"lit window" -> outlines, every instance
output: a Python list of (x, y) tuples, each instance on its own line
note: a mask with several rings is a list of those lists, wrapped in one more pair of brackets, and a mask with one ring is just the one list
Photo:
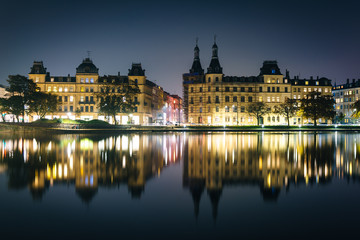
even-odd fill
[(261, 95), (259, 98), (259, 102), (262, 102), (263, 99)]
[(70, 102), (73, 102), (73, 96), (70, 96), (69, 98)]
[(54, 93), (55, 92), (57, 92), (57, 87), (55, 85), (53, 88)]
[(63, 88), (62, 90), (62, 87), (59, 87), (59, 92), (62, 92)]
[(277, 102), (280, 102), (280, 97), (278, 97), (276, 98)]
[(267, 96), (267, 102), (270, 102), (271, 101), (269, 96), (268, 98)]
[(50, 92), (51, 91), (51, 87), (48, 87), (47, 91)]
[(68, 92), (68, 88), (66, 86), (64, 89), (64, 92)]
[(39, 82), (39, 77), (36, 77), (36, 78), (35, 82)]
[[(70, 92), (73, 92), (74, 91), (73, 87), (70, 87)], [(65, 88), (66, 90), (67, 92), (67, 88)]]
[[(94, 79), (93, 78), (90, 79), (90, 83), (94, 83)], [(136, 79), (137, 80), (137, 79)], [(137, 82), (137, 81), (136, 81)]]
[(325, 88), (325, 92), (327, 93), (328, 92), (328, 88)]
[(316, 81), (316, 85), (319, 85), (319, 83), (320, 82)]
[(82, 86), (80, 89), (81, 92), (84, 92), (85, 90), (84, 86), (83, 88)]
[(307, 81), (305, 81), (305, 85), (308, 85), (309, 82)]
[(81, 78), (80, 81), (82, 83), (84, 83), (84, 78)]
[(80, 102), (84, 102), (84, 96), (80, 96)]
[(85, 81), (87, 83), (89, 83), (89, 78), (86, 78)]
[(54, 78), (51, 78), (51, 82), (54, 82)]
[(304, 92), (307, 92), (307, 88), (304, 88)]

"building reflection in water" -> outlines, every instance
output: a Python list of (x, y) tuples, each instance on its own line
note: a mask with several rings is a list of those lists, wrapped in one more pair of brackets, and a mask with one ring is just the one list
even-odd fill
[(29, 187), (34, 199), (40, 199), (49, 187), (55, 184), (74, 184), (77, 193), (84, 202), (89, 203), (97, 192), (99, 187), (115, 187), (125, 183), (133, 198), (140, 198), (145, 186), (146, 180), (154, 176), (159, 176), (163, 168), (174, 163), (179, 162), (182, 157), (182, 133), (170, 136), (145, 134), (128, 134), (130, 135), (111, 136), (104, 138), (93, 136), (58, 135), (49, 139), (43, 136), (34, 138), (24, 137), (18, 138), (4, 137), (0, 146), (0, 170), (8, 172), (9, 179), (8, 188), (15, 189)]
[(221, 133), (188, 135), (186, 139), (184, 162), (183, 185), (189, 188), (193, 199), (195, 216), (198, 216), (201, 197), (205, 188), (212, 203), (213, 218), (216, 218), (219, 202), (224, 186), (238, 184), (258, 185), (264, 201), (276, 201), (282, 189), (289, 190), (291, 185), (306, 184), (323, 184), (328, 182), (335, 176), (342, 178), (358, 177), (360, 172), (358, 157), (360, 149), (359, 141), (360, 135), (301, 133), (296, 134), (280, 133)]
[(130, 195), (134, 198), (140, 198), (145, 189), (146, 180), (159, 175), (166, 166), (183, 161), (183, 186), (189, 189), (193, 199), (195, 216), (198, 217), (201, 197), (206, 192), (211, 201), (213, 217), (216, 218), (219, 204), (223, 189), (228, 185), (249, 185), (258, 186), (264, 201), (276, 201), (281, 191), (289, 191), (291, 185), (307, 185), (328, 183), (333, 178), (357, 179), (360, 174), (359, 160), (360, 134), (330, 134), (298, 133), (291, 134), (283, 133), (196, 133), (175, 133), (173, 134), (130, 134), (113, 136), (83, 135), (57, 135), (53, 136), (25, 135), (19, 137), (2, 135), (0, 147), (0, 172), (8, 174), (8, 189), (29, 188), (34, 199), (41, 199), (49, 187), (59, 184), (75, 185), (76, 193), (85, 203), (89, 203), (97, 193), (99, 187), (117, 187), (121, 184), (127, 184)]

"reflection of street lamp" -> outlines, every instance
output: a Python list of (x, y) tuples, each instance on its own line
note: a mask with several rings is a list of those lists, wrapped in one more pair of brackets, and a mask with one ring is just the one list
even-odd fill
[(69, 112), (68, 111), (67, 115), (70, 120), (71, 113)]

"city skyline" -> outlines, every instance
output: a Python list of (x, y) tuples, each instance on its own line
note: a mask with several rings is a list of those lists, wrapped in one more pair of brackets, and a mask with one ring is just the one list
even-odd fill
[(20, 74), (27, 75), (34, 60), (42, 60), (52, 75), (74, 75), (77, 65), (88, 56), (87, 51), (91, 51), (91, 57), (100, 71), (100, 75), (126, 73), (133, 62), (140, 62), (146, 71), (147, 77), (163, 87), (165, 91), (182, 96), (182, 82), (181, 75), (191, 68), (195, 39), (199, 38), (200, 57), (203, 67), (207, 68), (211, 59), (211, 47), (216, 33), (219, 50), (219, 59), (225, 75), (230, 76), (247, 76), (258, 75), (263, 60), (277, 60), (281, 70), (289, 69), (291, 76), (299, 75), (303, 78), (322, 76), (331, 79), (333, 84), (345, 83), (347, 78), (360, 79), (357, 63), (357, 57), (360, 52), (358, 45), (360, 39), (359, 28), (360, 22), (356, 17), (355, 1), (348, 1), (344, 4), (323, 1), (294, 3), (279, 1), (269, 3), (260, 1), (239, 3), (225, 2), (219, 6), (214, 0), (204, 4), (200, 2), (178, 1), (167, 2), (161, 1), (150, 3), (139, 1), (135, 3), (128, 1), (120, 3), (100, 3), (93, 1), (72, 3), (56, 1), (50, 3), (39, 1), (35, 4), (20, 1), (14, 2), (7, 1), (2, 4), (0, 29), (4, 36), (0, 41), (0, 84), (6, 84), (7, 75)]

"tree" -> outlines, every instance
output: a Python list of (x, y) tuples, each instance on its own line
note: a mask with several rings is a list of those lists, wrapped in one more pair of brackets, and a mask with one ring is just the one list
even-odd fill
[(351, 117), (355, 118), (359, 118), (360, 116), (360, 100), (359, 100), (355, 102), (351, 105), (352, 110), (353, 108), (353, 112), (351, 116)]
[(342, 123), (345, 118), (345, 116), (341, 111), (340, 113), (336, 115), (336, 122), (338, 123)]
[(287, 119), (288, 125), (289, 127), (290, 125), (290, 118), (291, 118), (297, 115), (298, 109), (298, 104), (296, 100), (294, 99), (287, 98), (285, 102), (275, 106), (274, 109), (274, 113), (278, 114), (285, 117)]
[(6, 114), (10, 112), (10, 104), (8, 99), (6, 98), (0, 98), (0, 112), (3, 122), (5, 122), (5, 118)]
[(39, 92), (35, 92), (31, 95), (29, 103), (29, 112), (32, 113), (32, 112), (37, 114), (40, 118), (44, 118), (46, 114), (51, 113), (53, 113), (57, 111), (58, 103), (57, 96), (50, 93)]
[(23, 121), (24, 123), (25, 113), (27, 110), (27, 106), (28, 106), (31, 99), (32, 94), (39, 90), (38, 89), (35, 83), (24, 76), (18, 75), (9, 75), (8, 78), (7, 82), (9, 83), (9, 87), (7, 89), (11, 94), (10, 101), (14, 100), (16, 101), (14, 104), (11, 102), (13, 114), (16, 115), (17, 119), (21, 114), (23, 117)]
[(24, 105), (23, 98), (20, 96), (11, 96), (8, 100), (9, 105), (9, 109), (12, 114), (15, 115), (16, 118), (19, 123), (19, 116), (23, 115), (24, 117)]
[(94, 94), (98, 101), (98, 106), (99, 112), (103, 114), (107, 117), (112, 116), (116, 126), (116, 114), (121, 112), (124, 113), (129, 113), (133, 112), (136, 106), (135, 97), (140, 91), (136, 84), (130, 83), (128, 79), (116, 76), (105, 76), (98, 79), (100, 84), (100, 91)]
[(247, 109), (247, 113), (251, 116), (254, 116), (257, 120), (257, 125), (261, 124), (260, 123), (260, 118), (261, 118), (266, 115), (270, 113), (271, 111), (271, 110), (265, 103), (261, 102), (255, 102), (250, 104)]
[(312, 92), (307, 95), (307, 97), (300, 100), (301, 104), (300, 109), (304, 118), (307, 118), (313, 120), (315, 127), (317, 124), (317, 119), (322, 118), (328, 119), (332, 119), (334, 118), (336, 113), (334, 107), (335, 102), (332, 95), (321, 95), (321, 93), (317, 92)]

